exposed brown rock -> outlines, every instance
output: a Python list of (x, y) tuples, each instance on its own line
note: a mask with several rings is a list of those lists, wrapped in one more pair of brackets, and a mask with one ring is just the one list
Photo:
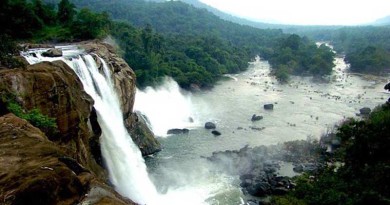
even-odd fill
[[(109, 186), (105, 184), (106, 174), (98, 164), (102, 164), (99, 140), (101, 132), (93, 106), (93, 100), (84, 90), (81, 82), (71, 68), (61, 61), (47, 62), (30, 65), (25, 68), (8, 70), (0, 70), (0, 203), (11, 204), (76, 204), (86, 202), (86, 204), (133, 204), (130, 200), (124, 199)], [(120, 100), (125, 123), (134, 140), (141, 149), (144, 155), (153, 153), (160, 150), (160, 145), (146, 125), (141, 123), (132, 112), (135, 94), (135, 74), (127, 64), (119, 57), (115, 53), (111, 46), (95, 42), (89, 42), (84, 45), (86, 51), (95, 53), (102, 57), (108, 64), (112, 72), (112, 78)], [(8, 98), (12, 98), (25, 110), (38, 109), (44, 114), (56, 119), (59, 133), (54, 133), (40, 130), (34, 127), (27, 122), (11, 114), (5, 109)]]
[[(133, 204), (132, 202), (122, 197), (116, 193), (109, 187), (103, 183), (89, 170), (72, 170), (76, 167), (81, 166), (74, 160), (72, 165), (63, 162), (62, 157), (71, 160), (57, 145), (49, 140), (44, 133), (24, 120), (19, 118), (12, 114), (8, 114), (0, 117), (0, 203), (6, 205), (11, 205), (34, 204), (38, 205), (55, 204), (66, 205), (76, 204), (82, 201), (89, 200), (89, 195), (92, 195), (97, 201), (89, 204), (103, 204), (97, 202), (104, 199), (111, 200), (119, 204)], [(103, 190), (99, 192), (94, 192), (95, 189)]]
[(80, 81), (72, 69), (60, 60), (55, 62), (44, 62), (29, 66), (25, 69), (0, 70), (0, 93), (3, 96), (14, 96), (16, 101), (26, 110), (37, 108), (44, 114), (56, 119), (58, 129), (58, 133), (54, 135), (48, 133), (51, 140), (61, 146), (66, 153), (83, 165), (99, 173), (99, 168), (92, 157), (89, 146), (89, 140), (93, 135), (88, 126), (88, 121), (93, 103), (92, 98), (86, 94)]
[(42, 53), (42, 56), (49, 57), (61, 57), (63, 54), (62, 50), (57, 48), (52, 48)]
[(145, 120), (142, 115), (142, 114), (136, 112), (131, 115), (131, 117), (127, 118), (126, 125), (132, 127), (127, 127), (128, 130), (130, 130), (131, 137), (132, 137), (134, 142), (137, 144), (141, 151), (142, 155), (146, 156), (157, 152), (161, 150), (161, 146), (159, 142), (155, 139), (155, 137), (153, 133), (149, 128)]

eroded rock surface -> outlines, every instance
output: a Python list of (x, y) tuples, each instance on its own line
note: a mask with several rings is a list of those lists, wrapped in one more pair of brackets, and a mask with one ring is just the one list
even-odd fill
[[(113, 190), (98, 179), (95, 174), (78, 163), (64, 152), (59, 146), (49, 140), (43, 132), (36, 128), (26, 121), (17, 117), (12, 114), (7, 114), (0, 117), (0, 198), (1, 204), (7, 205), (36, 204), (61, 204), (66, 205), (76, 204), (83, 201), (91, 201), (94, 196), (94, 203), (89, 204), (104, 204), (102, 201), (108, 200), (117, 201), (117, 204), (133, 204), (132, 202), (116, 194)], [(97, 188), (103, 190), (97, 193), (93, 191)], [(68, 159), (68, 163), (64, 162), (64, 158)]]

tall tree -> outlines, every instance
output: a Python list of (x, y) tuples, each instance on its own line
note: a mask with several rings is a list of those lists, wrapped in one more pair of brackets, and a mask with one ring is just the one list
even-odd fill
[(74, 4), (70, 3), (69, 0), (61, 0), (61, 1), (58, 6), (57, 18), (60, 23), (64, 24), (68, 24), (72, 22), (74, 17), (76, 13)]

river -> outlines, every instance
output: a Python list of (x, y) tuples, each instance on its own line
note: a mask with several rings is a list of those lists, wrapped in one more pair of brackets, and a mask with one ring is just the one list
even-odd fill
[[(270, 74), (270, 67), (268, 62), (257, 59), (251, 62), (247, 71), (239, 74), (227, 75), (225, 79), (219, 82), (213, 89), (191, 93), (181, 90), (172, 79), (167, 78), (159, 88), (148, 88), (137, 92), (135, 110), (141, 111), (149, 118), (152, 129), (157, 136), (163, 147), (162, 151), (146, 159), (149, 173), (158, 190), (170, 196), (175, 196), (179, 204), (244, 204), (243, 195), (239, 188), (238, 176), (231, 176), (220, 173), (212, 169), (204, 157), (210, 156), (214, 151), (237, 150), (247, 145), (251, 147), (262, 145), (270, 145), (293, 140), (316, 139), (339, 123), (349, 117), (355, 117), (361, 107), (374, 107), (385, 102), (389, 95), (383, 88), (388, 81), (386, 77), (353, 74), (346, 72), (348, 67), (341, 57), (335, 59), (336, 65), (328, 83), (316, 82), (310, 77), (292, 77), (289, 84), (279, 84)], [(215, 136), (209, 130), (204, 129), (204, 124), (207, 120), (216, 123), (217, 129), (223, 135)], [(189, 134), (171, 135), (166, 135), (167, 130), (174, 128), (190, 128)], [(251, 118), (253, 114), (264, 116), (261, 121), (252, 122)], [(264, 110), (263, 104), (274, 103), (274, 110)]]

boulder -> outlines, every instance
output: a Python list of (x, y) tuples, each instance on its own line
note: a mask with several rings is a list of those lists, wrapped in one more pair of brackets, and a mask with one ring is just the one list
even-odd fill
[(216, 136), (220, 136), (221, 134), (219, 131), (213, 130), (211, 133)]
[(369, 115), (371, 113), (371, 109), (367, 107), (364, 107), (359, 110), (361, 115)]
[(331, 140), (331, 145), (332, 149), (336, 149), (340, 147), (341, 146), (341, 142), (340, 139), (336, 138)]
[(282, 187), (276, 187), (278, 188), (274, 188), (272, 191), (272, 194), (277, 195), (285, 195), (290, 191), (286, 188)]
[(176, 129), (171, 129), (167, 131), (167, 134), (172, 134), (176, 135), (181, 134), (185, 134), (189, 132), (189, 130), (184, 128), (185, 129), (180, 129), (174, 128)]
[(267, 110), (273, 110), (274, 106), (273, 104), (264, 104), (264, 109)]
[(205, 124), (205, 128), (208, 129), (215, 129), (216, 128), (216, 124), (212, 122), (206, 122)]
[(148, 126), (147, 117), (138, 112), (134, 112), (130, 117), (126, 118), (125, 123), (126, 128), (128, 129), (131, 136), (136, 145), (139, 147), (143, 156), (149, 155), (157, 152), (161, 150), (161, 145), (151, 130)]
[(57, 48), (52, 48), (42, 53), (42, 56), (47, 57), (61, 57), (63, 54), (61, 49)]
[(258, 182), (260, 183), (253, 184), (246, 189), (250, 195), (259, 197), (263, 197), (269, 194), (271, 189), (271, 185), (266, 182)]
[(252, 122), (262, 120), (263, 118), (263, 116), (258, 116), (255, 114), (254, 113), (251, 119)]

